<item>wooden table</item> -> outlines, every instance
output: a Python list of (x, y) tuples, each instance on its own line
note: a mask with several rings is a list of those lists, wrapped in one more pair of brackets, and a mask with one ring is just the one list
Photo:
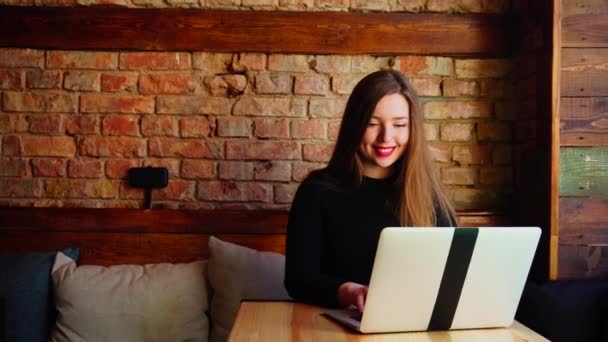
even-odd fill
[(406, 341), (427, 342), (443, 341), (456, 342), (507, 342), (548, 341), (548, 340), (516, 321), (510, 328), (421, 332), (374, 334), (360, 334), (346, 328), (321, 314), (324, 309), (320, 307), (300, 303), (284, 302), (243, 302), (229, 337), (229, 341), (364, 341), (375, 341), (379, 342), (394, 341)]

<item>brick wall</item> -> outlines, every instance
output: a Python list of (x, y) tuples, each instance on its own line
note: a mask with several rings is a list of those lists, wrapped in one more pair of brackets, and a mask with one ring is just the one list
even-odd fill
[[(158, 52), (50, 51), (23, 49), (0, 49), (0, 205), (33, 206), (136, 207), (141, 206), (142, 190), (129, 188), (123, 180), (129, 167), (150, 165), (168, 167), (171, 180), (168, 188), (154, 193), (155, 205), (172, 208), (265, 207), (288, 207), (299, 183), (311, 169), (322, 167), (331, 155), (345, 101), (357, 81), (368, 73), (381, 68), (397, 68), (409, 76), (422, 100), (425, 118), (425, 132), (444, 183), (449, 187), (458, 209), (490, 209), (504, 207), (513, 190), (511, 157), (514, 114), (511, 60), (445, 56), (353, 56), (289, 55), (254, 53)], [(77, 4), (115, 4), (129, 6), (231, 6), (235, 8), (330, 10), (368, 9), (377, 10), (500, 12), (508, 7), (507, 1), (282, 1), (108, 1), (78, 1)], [(36, 1), (50, 5), (74, 5), (76, 1)]]

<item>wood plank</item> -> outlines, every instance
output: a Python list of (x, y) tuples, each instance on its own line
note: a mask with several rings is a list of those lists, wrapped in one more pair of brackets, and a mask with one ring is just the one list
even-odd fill
[(565, 197), (560, 199), (560, 229), (559, 231), (560, 243), (574, 245), (608, 244), (608, 198), (567, 198)]
[[(76, 233), (68, 232), (3, 232), (0, 253), (24, 253), (36, 251), (51, 251), (63, 249), (69, 247), (80, 247), (80, 264), (112, 265), (117, 264), (141, 264), (167, 262), (188, 262), (209, 257), (208, 244), (209, 234), (129, 233), (111, 233), (89, 232)], [(285, 253), (285, 235), (253, 235), (231, 234), (213, 234), (220, 239), (259, 250)]]
[(608, 3), (604, 0), (567, 1), (560, 1), (562, 4), (562, 42), (563, 46), (572, 47), (608, 47)]
[(593, 146), (608, 145), (608, 97), (589, 97), (579, 98), (565, 97), (561, 99), (560, 110), (560, 134), (560, 141), (562, 146)]
[(574, 245), (560, 244), (559, 263), (559, 279), (571, 279), (594, 278), (608, 278), (608, 245)]
[(561, 96), (571, 96), (575, 97), (586, 96), (608, 96), (608, 66), (608, 49), (597, 48), (581, 49), (564, 48), (562, 51)]
[(364, 54), (370, 53), (392, 55), (411, 53), (430, 54), (474, 54), (505, 55), (510, 51), (514, 32), (513, 18), (506, 15), (484, 14), (443, 14), (320, 12), (260, 11), (236, 11), (185, 9), (147, 9), (80, 7), (20, 7), (0, 6), (0, 47), (11, 47), (57, 49), (116, 49), (162, 51), (254, 52), (279, 53)]
[(560, 95), (561, 83), (561, 52), (562, 48), (561, 37), (562, 28), (561, 23), (562, 10), (561, 6), (562, 0), (555, 0), (551, 1), (552, 16), (551, 57), (551, 99), (550, 136), (549, 147), (550, 159), (549, 182), (550, 186), (549, 193), (549, 224), (550, 228), (549, 241), (549, 278), (554, 281), (557, 277), (558, 271), (558, 244), (554, 243), (557, 239), (559, 232), (559, 215), (560, 211), (559, 202), (559, 156), (560, 136), (559, 127), (561, 99)]
[(569, 147), (560, 149), (560, 196), (567, 197), (608, 196), (608, 147), (576, 148)]

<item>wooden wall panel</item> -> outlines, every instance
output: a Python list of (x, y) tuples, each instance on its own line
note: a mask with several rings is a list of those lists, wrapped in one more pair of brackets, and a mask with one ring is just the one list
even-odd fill
[(608, 2), (605, 0), (581, 0), (577, 1), (571, 0), (562, 0), (562, 7), (562, 45), (565, 47), (608, 47), (608, 16)]
[(140, 9), (85, 7), (0, 7), (0, 46), (11, 47), (63, 49), (115, 49), (169, 51), (246, 52), (284, 53), (361, 54), (403, 54), (407, 53), (432, 54), (474, 54), (507, 55), (511, 49), (512, 36), (515, 32), (512, 18), (506, 15), (474, 14), (441, 14), (325, 12), (251, 11), (234, 11), (187, 9)]
[(564, 197), (560, 199), (560, 243), (574, 245), (584, 245), (603, 244), (608, 245), (608, 198), (570, 198)]
[(606, 278), (608, 275), (608, 245), (566, 245), (560, 244), (559, 249), (559, 279), (582, 278)]
[[(593, 147), (591, 148), (562, 148), (560, 152), (560, 197), (577, 196), (606, 196), (608, 193), (608, 147)], [(567, 212), (563, 214), (567, 215)]]
[[(577, 97), (584, 96), (608, 96), (608, 65), (608, 49), (600, 49), (596, 48), (590, 49), (576, 49), (566, 48), (562, 49), (561, 66), (561, 96), (573, 96)], [(608, 21), (608, 16), (605, 20)]]
[(579, 98), (565, 97), (561, 99), (560, 108), (560, 123), (561, 127), (560, 138), (562, 146), (587, 146), (608, 145), (608, 97), (585, 97)]

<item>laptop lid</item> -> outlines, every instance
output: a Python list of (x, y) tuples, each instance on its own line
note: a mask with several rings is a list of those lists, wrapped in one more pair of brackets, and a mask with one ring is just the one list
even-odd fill
[(512, 324), (541, 233), (539, 227), (429, 228), (413, 228), (389, 227), (382, 231), (379, 241), (364, 311), (358, 330), (362, 332), (390, 332), (502, 327)]

